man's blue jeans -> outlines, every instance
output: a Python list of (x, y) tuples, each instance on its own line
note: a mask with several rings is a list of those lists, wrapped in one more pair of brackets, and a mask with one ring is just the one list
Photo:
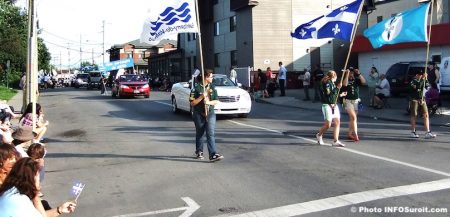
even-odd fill
[(214, 155), (216, 154), (215, 135), (216, 115), (213, 110), (210, 110), (207, 117), (208, 121), (206, 121), (206, 119), (200, 112), (194, 111), (193, 115), (193, 119), (195, 124), (196, 130), (196, 153), (203, 152), (203, 143), (202, 138), (206, 131), (207, 146), (210, 158)]

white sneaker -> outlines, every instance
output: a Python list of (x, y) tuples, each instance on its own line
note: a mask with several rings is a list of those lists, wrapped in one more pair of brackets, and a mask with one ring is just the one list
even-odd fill
[(332, 144), (332, 146), (341, 147), (345, 147), (345, 144), (341, 143), (338, 139), (336, 142), (335, 140)]
[(412, 132), (411, 133), (411, 138), (419, 138), (419, 135), (414, 131)]
[(431, 139), (436, 137), (436, 135), (432, 133), (430, 132), (432, 131), (428, 132), (425, 134), (425, 139)]
[(316, 136), (317, 141), (319, 145), (324, 145), (324, 143), (322, 138), (323, 137), (318, 134), (320, 133), (317, 133)]

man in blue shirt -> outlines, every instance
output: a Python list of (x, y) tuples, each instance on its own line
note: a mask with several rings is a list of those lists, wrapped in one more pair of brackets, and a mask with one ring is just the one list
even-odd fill
[(279, 70), (278, 78), (281, 94), (280, 96), (285, 96), (285, 83), (286, 79), (287, 71), (285, 67), (281, 61), (280, 60), (279, 65), (280, 69)]

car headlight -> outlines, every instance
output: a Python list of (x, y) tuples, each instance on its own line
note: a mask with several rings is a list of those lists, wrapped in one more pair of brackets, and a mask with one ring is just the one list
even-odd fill
[(250, 101), (251, 99), (250, 95), (248, 93), (244, 93), (240, 95), (240, 98), (243, 100)]
[(120, 85), (120, 89), (127, 89), (130, 88), (126, 85)]
[(78, 83), (82, 83), (84, 81), (81, 79), (77, 79), (77, 80)]
[(143, 89), (149, 88), (149, 86), (150, 85), (146, 84), (140, 88), (144, 88)]

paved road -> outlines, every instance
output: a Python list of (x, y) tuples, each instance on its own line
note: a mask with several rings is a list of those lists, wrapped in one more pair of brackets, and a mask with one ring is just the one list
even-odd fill
[[(348, 144), (347, 148), (336, 148), (316, 145), (313, 136), (321, 124), (321, 112), (314, 110), (305, 110), (260, 103), (256, 103), (249, 119), (221, 117), (217, 125), (217, 138), (218, 150), (226, 156), (222, 162), (211, 163), (194, 159), (194, 126), (188, 114), (171, 114), (168, 93), (154, 92), (149, 99), (113, 99), (93, 91), (66, 89), (55, 89), (41, 94), (41, 103), (50, 122), (46, 175), (43, 185), (46, 199), (53, 204), (70, 198), (69, 191), (73, 181), (82, 181), (86, 186), (78, 201), (78, 208), (72, 216), (88, 217), (93, 216), (180, 216), (183, 212), (182, 208), (192, 201), (200, 206), (191, 216), (231, 216), (240, 214), (247, 216), (367, 216), (450, 216), (450, 167), (450, 131), (444, 127), (433, 129), (439, 136), (434, 140), (415, 140), (408, 138), (408, 124), (360, 118), (361, 142)], [(446, 213), (413, 213), (386, 213), (385, 207), (446, 208)], [(168, 212), (157, 215), (149, 215), (161, 210)], [(329, 143), (331, 135), (325, 135), (325, 142)]]

